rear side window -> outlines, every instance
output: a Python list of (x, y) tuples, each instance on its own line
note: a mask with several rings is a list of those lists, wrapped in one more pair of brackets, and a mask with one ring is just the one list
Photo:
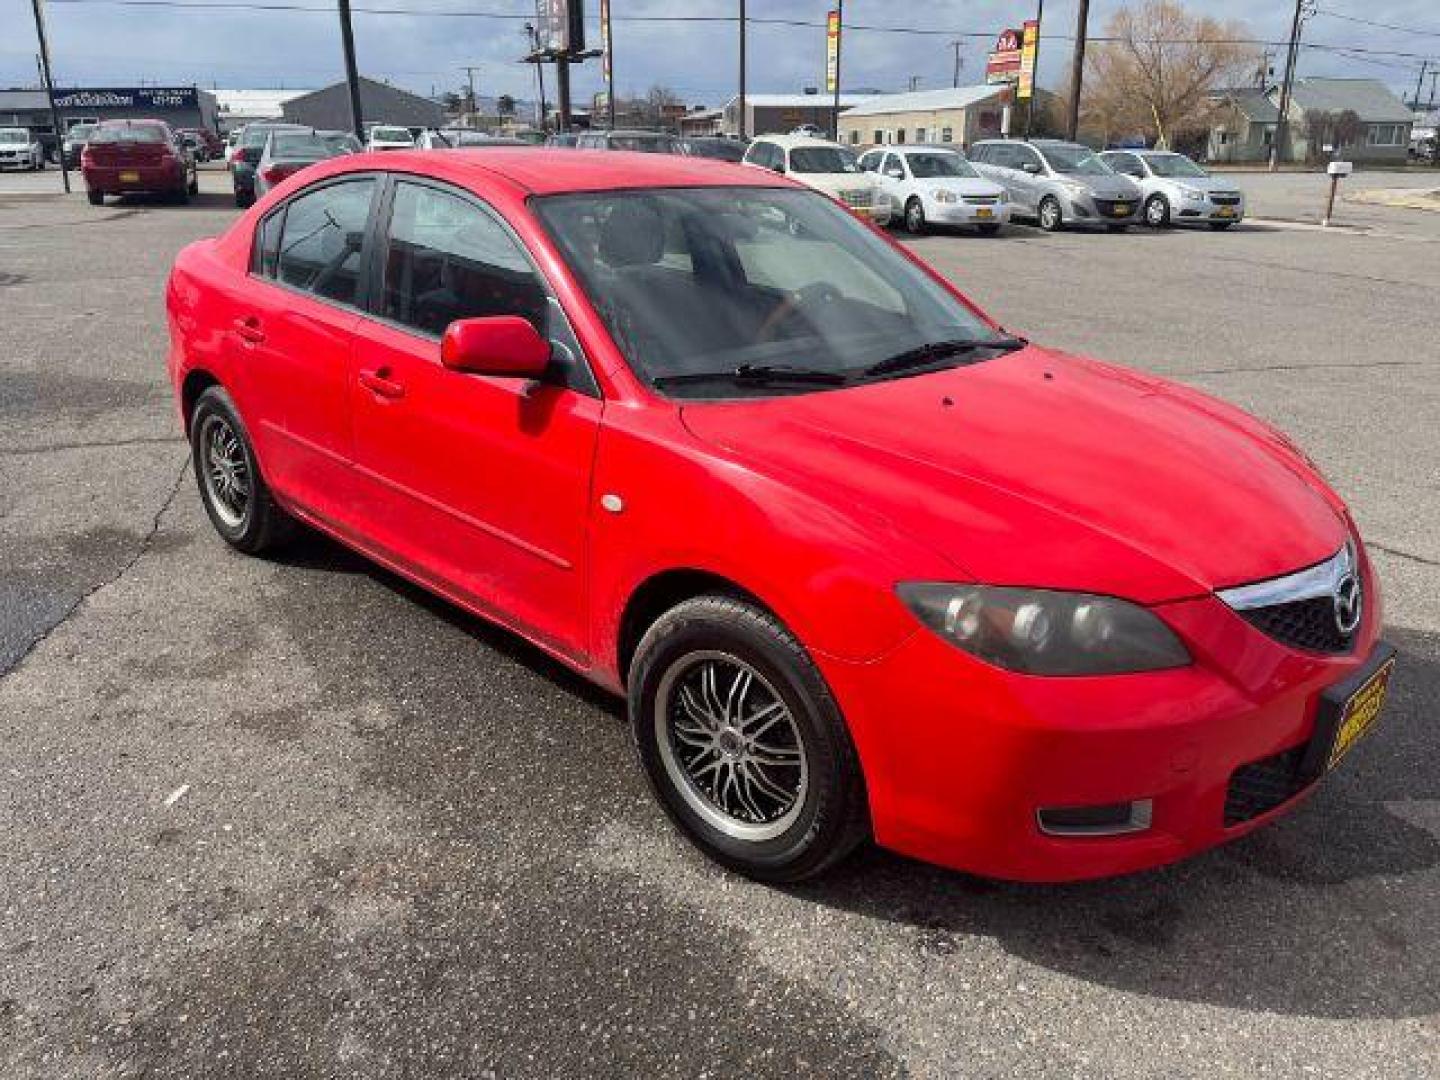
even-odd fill
[(289, 201), (285, 214), (277, 260), (279, 281), (340, 303), (354, 304), (357, 299), (366, 227), (375, 184), (373, 177), (330, 184)]

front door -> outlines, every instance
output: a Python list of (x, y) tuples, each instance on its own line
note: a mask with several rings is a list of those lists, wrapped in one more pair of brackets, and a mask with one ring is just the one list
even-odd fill
[[(412, 569), (556, 650), (582, 661), (588, 653), (585, 587), (591, 472), (602, 405), (563, 314), (516, 237), (493, 212), (466, 193), (422, 181), (396, 178), (382, 233), (381, 269), (369, 320), (355, 340), (352, 391), (356, 464), (369, 533)], [(440, 335), (453, 320), (496, 315), (521, 315), (551, 341), (555, 357), (553, 375), (539, 383), (454, 372), (440, 364)]]

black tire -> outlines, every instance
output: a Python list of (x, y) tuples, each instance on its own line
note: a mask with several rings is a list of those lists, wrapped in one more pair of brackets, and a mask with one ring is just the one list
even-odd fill
[(190, 199), (190, 194), (188, 184), (183, 184), (180, 188), (172, 192), (170, 196), (171, 201), (179, 205), (187, 205)]
[(192, 173), (187, 187), (187, 191), (190, 196), (195, 196), (199, 194), (198, 170), (194, 173)]
[[(264, 480), (247, 430), (227, 392), (219, 386), (211, 386), (200, 395), (191, 413), (190, 432), (193, 465), (202, 503), (215, 529), (229, 545), (247, 554), (257, 555), (284, 542), (293, 530), (293, 520), (274, 500)], [(234, 436), (249, 481), (249, 493), (243, 511), (237, 514), (219, 497), (217, 485), (209, 479), (210, 465), (207, 459), (207, 444), (219, 425)]]
[(99, 206), (103, 204), (104, 197), (104, 193), (97, 190), (87, 189), (87, 199), (90, 205), (95, 206)]
[(254, 192), (248, 192), (238, 188), (234, 192), (234, 198), (235, 206), (242, 209), (247, 208), (253, 204), (255, 200)]
[[(711, 859), (734, 871), (764, 882), (790, 882), (817, 876), (848, 855), (869, 832), (865, 793), (857, 756), (837, 704), (804, 648), (769, 612), (737, 598), (709, 594), (682, 603), (661, 616), (642, 637), (629, 674), (629, 713), (638, 756), (659, 802), (681, 831)], [(700, 788), (672, 774), (677, 751), (662, 748), (657, 728), (662, 722), (669, 738), (669, 720), (657, 720), (661, 692), (703, 661), (706, 653), (710, 659), (737, 660), (761, 678), (757, 685), (783, 704), (792, 723), (787, 730), (805, 763), (806, 776), (788, 815), (790, 823), (775, 836), (752, 840), (731, 835), (701, 815), (690, 800), (707, 800)]]
[(1145, 201), (1143, 214), (1145, 223), (1148, 227), (1160, 229), (1169, 227), (1171, 218), (1171, 211), (1168, 201), (1163, 195), (1155, 194)]
[(1128, 231), (1129, 225), (1126, 223), (1107, 223), (1105, 227), (1109, 233), (1123, 233)]
[(928, 229), (922, 202), (918, 197), (912, 196), (905, 205), (903, 215), (904, 223), (906, 230), (915, 235), (923, 235)]
[(978, 226), (978, 232), (984, 236), (995, 236), (1001, 231), (1001, 223), (987, 223)]
[(1213, 221), (1209, 223), (1211, 229), (1215, 231), (1222, 231), (1230, 228), (1235, 223), (1232, 221)]
[(1063, 225), (1063, 213), (1060, 203), (1052, 196), (1044, 196), (1037, 207), (1037, 215), (1040, 228), (1045, 231), (1054, 232), (1059, 231)]

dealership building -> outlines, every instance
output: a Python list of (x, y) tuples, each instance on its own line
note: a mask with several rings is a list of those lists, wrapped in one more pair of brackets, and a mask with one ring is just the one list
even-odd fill
[[(206, 128), (218, 131), (216, 100), (213, 94), (194, 87), (147, 87), (126, 87), (55, 88), (55, 104), (63, 131), (78, 122), (117, 119), (159, 119), (176, 128)], [(40, 135), (49, 149), (52, 145), (54, 135), (49, 101), (44, 90), (28, 89), (0, 90), (0, 126), (25, 127)]]

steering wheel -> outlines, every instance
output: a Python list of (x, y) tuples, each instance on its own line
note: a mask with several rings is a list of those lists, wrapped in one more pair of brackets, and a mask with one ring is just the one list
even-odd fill
[(786, 295), (765, 319), (757, 334), (757, 342), (770, 342), (782, 326), (811, 307), (832, 303), (842, 298), (840, 291), (827, 282), (816, 282)]

